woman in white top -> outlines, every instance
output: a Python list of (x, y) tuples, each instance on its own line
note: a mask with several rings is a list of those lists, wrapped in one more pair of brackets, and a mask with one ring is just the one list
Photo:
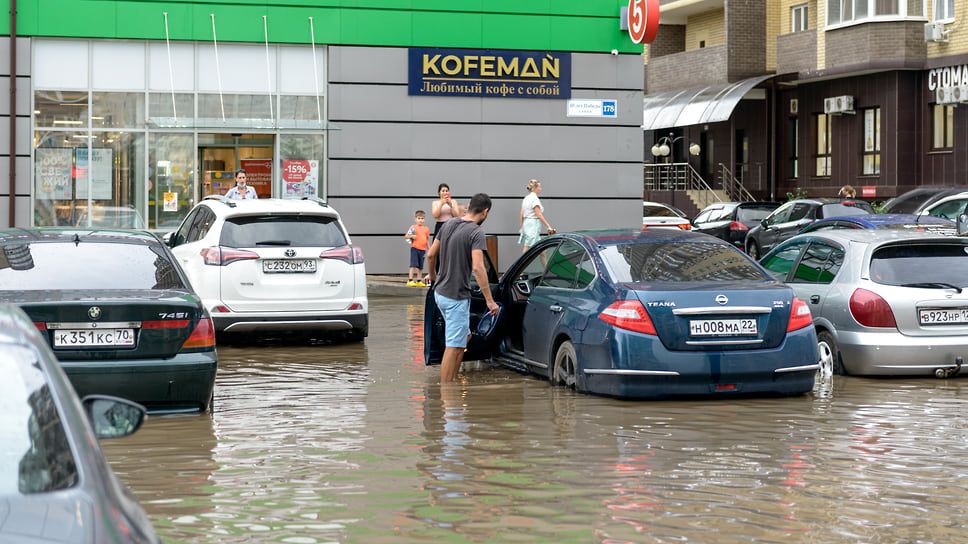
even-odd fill
[(542, 190), (541, 183), (537, 180), (533, 179), (528, 182), (527, 188), (529, 192), (522, 202), (520, 216), (520, 234), (518, 243), (523, 244), (525, 252), (537, 243), (539, 239), (542, 224), (547, 228), (548, 234), (554, 234), (556, 231), (549, 223), (543, 215), (543, 206), (540, 201), (539, 196)]

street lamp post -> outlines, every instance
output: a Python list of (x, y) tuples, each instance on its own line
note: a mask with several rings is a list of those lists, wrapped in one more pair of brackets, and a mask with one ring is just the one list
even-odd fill
[[(656, 159), (660, 157), (670, 159), (674, 162), (674, 157), (673, 148), (676, 141), (686, 138), (682, 136), (675, 137), (674, 133), (670, 132), (668, 136), (663, 136), (651, 147), (651, 152)], [(688, 149), (690, 154), (694, 156), (698, 156), (701, 150), (699, 145), (695, 143), (691, 143)], [(677, 188), (677, 182), (672, 185), (672, 204), (675, 205), (675, 194)], [(667, 180), (672, 177), (671, 166), (667, 168)]]

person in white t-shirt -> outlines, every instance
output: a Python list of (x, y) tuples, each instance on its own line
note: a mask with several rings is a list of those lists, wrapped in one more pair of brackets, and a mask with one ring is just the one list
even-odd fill
[(542, 190), (540, 181), (533, 179), (526, 185), (529, 192), (522, 202), (520, 216), (520, 234), (518, 243), (523, 245), (523, 252), (527, 252), (529, 248), (535, 245), (539, 241), (542, 223), (547, 228), (548, 234), (553, 234), (557, 231), (550, 225), (543, 214), (544, 208), (540, 201), (539, 196)]
[(225, 196), (231, 199), (257, 199), (258, 195), (253, 187), (247, 185), (247, 177), (244, 169), (238, 169), (235, 173), (236, 186), (233, 187), (226, 192)]

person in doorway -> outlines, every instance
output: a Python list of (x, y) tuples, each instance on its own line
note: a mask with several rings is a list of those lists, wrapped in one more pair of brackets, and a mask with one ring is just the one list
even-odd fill
[(535, 245), (539, 240), (542, 223), (547, 229), (548, 234), (553, 234), (557, 231), (552, 227), (543, 215), (544, 208), (540, 201), (539, 196), (542, 190), (540, 181), (533, 179), (528, 182), (527, 188), (529, 192), (522, 202), (520, 214), (520, 234), (518, 243), (523, 245), (523, 252), (527, 252), (529, 248)]
[(460, 217), (465, 210), (455, 201), (451, 198), (450, 187), (445, 183), (441, 183), (438, 187), (438, 199), (432, 202), (431, 212), (436, 221), (433, 235), (435, 239), (437, 234), (444, 223), (455, 217)]
[(838, 194), (839, 198), (856, 198), (856, 190), (850, 185), (844, 185), (840, 190)]
[[(491, 207), (491, 198), (482, 192), (473, 196), (464, 215), (450, 220), (442, 226), (427, 253), (428, 274), (426, 278), (434, 288), (435, 301), (445, 321), (445, 347), (441, 364), (441, 382), (450, 382), (457, 378), (470, 334), (470, 307), (471, 291), (470, 276), (472, 272), (485, 299), (489, 314), (496, 315), (499, 308), (492, 295), (485, 265), (486, 235), (481, 225), (486, 219)], [(439, 259), (439, 271), (436, 265)]]
[(423, 281), (423, 269), (426, 251), (428, 246), (429, 230), (424, 224), (426, 218), (424, 210), (416, 210), (414, 219), (415, 224), (410, 227), (405, 237), (410, 244), (410, 264), (407, 286), (425, 287), (427, 285)]
[(225, 196), (231, 199), (257, 199), (258, 195), (253, 187), (247, 185), (247, 177), (244, 169), (238, 169), (235, 173), (236, 186), (235, 186), (228, 190)]

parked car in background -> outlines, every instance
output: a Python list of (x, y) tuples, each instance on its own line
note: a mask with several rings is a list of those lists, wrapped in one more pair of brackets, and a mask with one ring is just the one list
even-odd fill
[(217, 333), (226, 335), (279, 334), (306, 337), (341, 337), (360, 342), (368, 335), (368, 303), (363, 250), (353, 245), (337, 211), (319, 199), (279, 199), (233, 200), (219, 196), (206, 198), (192, 209), (177, 230), (167, 236), (169, 246), (180, 262), (211, 315)]
[(931, 232), (948, 235), (956, 235), (956, 225), (954, 221), (938, 217), (926, 215), (902, 214), (868, 214), (868, 215), (833, 217), (816, 221), (801, 230), (800, 234), (822, 230), (847, 228), (852, 229), (898, 229), (907, 231), (926, 232)]
[(91, 396), (81, 402), (43, 337), (26, 315), (14, 305), (0, 303), (0, 397), (4, 406), (0, 420), (0, 499), (3, 514), (0, 518), (0, 543), (55, 543), (72, 544), (99, 543), (140, 544), (160, 542), (145, 512), (112, 470), (98, 443), (98, 439), (126, 436), (136, 431), (145, 418), (145, 408), (135, 403), (114, 397)]
[(213, 324), (174, 257), (157, 237), (147, 232), (88, 229), (37, 228), (0, 230), (0, 299), (22, 307), (53, 350), (79, 395), (100, 394), (113, 395), (137, 401), (153, 411), (205, 411), (211, 404), (217, 365)]
[(727, 241), (740, 248), (744, 248), (746, 236), (750, 229), (758, 224), (781, 204), (777, 202), (751, 201), (749, 202), (721, 202), (709, 205), (700, 212), (692, 221), (692, 230), (712, 235)]
[(933, 199), (939, 195), (946, 194), (963, 190), (945, 186), (928, 186), (914, 189), (892, 198), (885, 202), (882, 208), (882, 212), (888, 214), (909, 214), (916, 213), (921, 206), (928, 201)]
[(864, 215), (875, 213), (869, 203), (860, 200), (825, 197), (793, 200), (785, 203), (777, 208), (766, 218), (748, 232), (744, 245), (747, 253), (754, 259), (759, 258), (777, 244), (795, 235), (806, 226), (819, 219), (838, 216)]
[(968, 238), (909, 232), (896, 229), (839, 229), (814, 232), (795, 237), (779, 245), (759, 261), (771, 274), (789, 284), (800, 298), (809, 302), (817, 334), (822, 369), (827, 373), (874, 376), (929, 376), (946, 377), (960, 371), (968, 346)]
[[(616, 397), (655, 398), (678, 395), (799, 394), (813, 389), (818, 357), (807, 303), (795, 297), (791, 289), (770, 277), (759, 265), (729, 243), (711, 236), (674, 229), (649, 229), (638, 231), (604, 231), (557, 234), (545, 238), (510, 266), (499, 282), (492, 269), (489, 274), (495, 300), (504, 307), (489, 333), (474, 335), (464, 359), (493, 359), (510, 367), (529, 372), (578, 391)], [(427, 363), (438, 362), (443, 351), (443, 323), (430, 292), (424, 314)], [(472, 327), (476, 327), (487, 309), (478, 289), (471, 299)]]
[(684, 212), (672, 206), (656, 202), (643, 201), (643, 228), (654, 227), (675, 227), (686, 230), (691, 229), (691, 223)]
[(968, 203), (968, 189), (963, 189), (939, 195), (921, 205), (915, 213), (922, 215), (929, 215), (954, 220), (965, 208)]
[(139, 212), (133, 207), (92, 206), (90, 215), (87, 207), (79, 208), (76, 226), (81, 227), (87, 227), (121, 229), (135, 229), (142, 230), (147, 228), (145, 221)]

